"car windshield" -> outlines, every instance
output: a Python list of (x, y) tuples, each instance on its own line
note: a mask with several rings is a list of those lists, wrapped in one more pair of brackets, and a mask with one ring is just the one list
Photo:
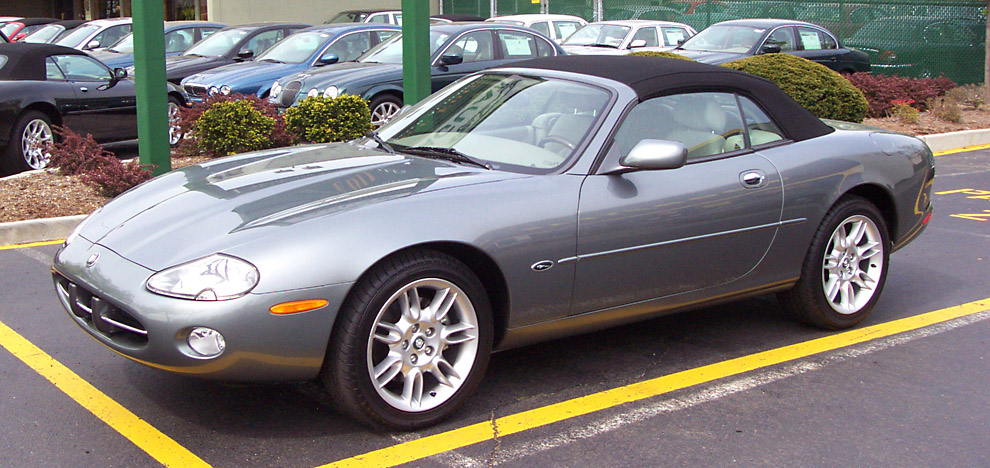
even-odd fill
[(78, 46), (91, 35), (101, 29), (100, 26), (92, 25), (83, 25), (72, 30), (72, 32), (65, 36), (58, 39), (56, 43), (58, 45), (74, 48)]
[(309, 59), (310, 56), (329, 41), (332, 35), (324, 32), (313, 31), (295, 33), (281, 41), (257, 57), (256, 61), (269, 61), (283, 63), (301, 63)]
[[(359, 62), (375, 63), (402, 64), (402, 47), (401, 34), (397, 34), (381, 44), (370, 50), (358, 59)], [(434, 31), (430, 31), (430, 55), (432, 56), (436, 51), (440, 47), (444, 44), (449, 36), (449, 34)]]
[(593, 86), (564, 80), (492, 73), (470, 77), (448, 87), (401, 114), (379, 130), (380, 136), (397, 151), (448, 160), (453, 153), (498, 170), (538, 174), (549, 173), (567, 164), (603, 114), (610, 97), (609, 91)]
[(739, 53), (743, 53), (752, 49), (763, 35), (766, 29), (749, 26), (719, 26), (715, 25), (705, 29), (682, 44), (680, 48), (684, 50)]
[(618, 48), (621, 44), (631, 28), (626, 26), (606, 24), (589, 24), (575, 32), (564, 41), (561, 45), (594, 46), (612, 47)]
[(112, 51), (124, 54), (129, 54), (133, 53), (134, 46), (133, 43), (133, 34), (128, 34), (120, 40), (109, 47), (108, 49)]
[(0, 31), (6, 36), (10, 36), (23, 25), (19, 22), (9, 22), (0, 27)]
[(240, 42), (242, 38), (248, 34), (250, 30), (242, 29), (230, 29), (216, 32), (187, 50), (182, 55), (217, 57), (224, 55)]
[(64, 30), (64, 26), (58, 25), (47, 25), (25, 37), (20, 41), (30, 43), (48, 43), (55, 37)]
[(368, 16), (368, 12), (362, 12), (346, 11), (340, 13), (336, 16), (326, 22), (327, 24), (342, 23), (350, 23), (361, 22)]

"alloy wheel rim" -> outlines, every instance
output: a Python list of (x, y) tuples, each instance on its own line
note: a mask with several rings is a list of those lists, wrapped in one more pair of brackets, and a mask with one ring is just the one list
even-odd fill
[(172, 102), (168, 102), (168, 121), (169, 125), (168, 130), (168, 140), (170, 145), (174, 145), (177, 144), (181, 136), (178, 124), (179, 122), (179, 106)]
[(27, 165), (33, 169), (43, 169), (48, 165), (50, 158), (50, 154), (45, 151), (45, 144), (53, 142), (53, 133), (48, 123), (40, 119), (34, 119), (27, 124), (22, 134), (21, 143), (22, 155)]
[(884, 270), (883, 242), (879, 229), (871, 219), (861, 215), (854, 215), (840, 223), (830, 237), (823, 261), (822, 276), (822, 283), (826, 299), (833, 310), (844, 315), (853, 314), (862, 310), (876, 294), (878, 283)]
[(394, 293), (380, 310), (372, 327), (367, 346), (367, 368), (372, 384), (379, 396), (395, 409), (407, 412), (423, 412), (437, 407), (450, 400), (470, 375), (478, 352), (478, 316), (467, 295), (459, 288), (447, 280), (432, 278), (413, 281)]
[(383, 125), (393, 118), (399, 111), (400, 107), (395, 103), (387, 101), (376, 106), (372, 113), (372, 124), (376, 127)]

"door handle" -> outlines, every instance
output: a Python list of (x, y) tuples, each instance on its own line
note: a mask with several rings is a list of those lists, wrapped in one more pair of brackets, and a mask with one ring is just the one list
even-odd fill
[(753, 170), (755, 171), (747, 171), (741, 174), (740, 179), (743, 185), (748, 188), (754, 188), (761, 187), (764, 183), (766, 179), (765, 175), (762, 172)]
[(86, 93), (84, 92), (88, 92), (88, 88), (86, 87), (79, 87), (80, 91)]

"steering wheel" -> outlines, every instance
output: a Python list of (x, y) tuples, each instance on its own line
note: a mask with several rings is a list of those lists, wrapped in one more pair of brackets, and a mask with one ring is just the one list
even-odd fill
[(540, 140), (536, 145), (544, 149), (546, 144), (552, 142), (557, 143), (566, 147), (571, 150), (575, 149), (576, 145), (567, 139), (557, 135), (547, 135)]

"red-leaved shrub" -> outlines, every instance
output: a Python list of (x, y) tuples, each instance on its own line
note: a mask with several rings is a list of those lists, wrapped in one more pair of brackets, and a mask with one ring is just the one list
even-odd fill
[(885, 117), (896, 101), (904, 102), (913, 101), (910, 105), (920, 111), (926, 111), (928, 104), (932, 99), (946, 95), (947, 91), (958, 86), (951, 80), (943, 76), (938, 78), (909, 78), (897, 76), (879, 75), (874, 75), (870, 73), (856, 73), (848, 77), (851, 83), (862, 91), (869, 104), (869, 117)]
[(94, 187), (104, 195), (114, 197), (152, 177), (153, 165), (141, 165), (136, 160), (126, 164), (120, 161), (116, 156), (102, 148), (89, 134), (82, 136), (66, 128), (56, 128), (60, 138), (58, 142), (48, 144), (47, 150), (51, 157), (49, 167), (57, 168), (61, 174), (67, 176), (78, 175), (83, 182)]

